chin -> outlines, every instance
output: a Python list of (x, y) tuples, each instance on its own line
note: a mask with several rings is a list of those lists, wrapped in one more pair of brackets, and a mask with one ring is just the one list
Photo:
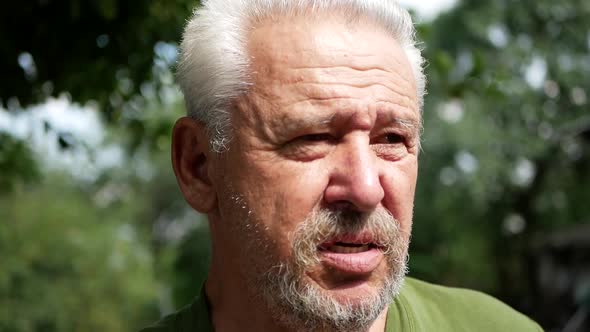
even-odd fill
[[(296, 330), (305, 331), (307, 326), (316, 331), (318, 326), (323, 326), (325, 330), (344, 331), (365, 331), (389, 305), (393, 300), (402, 283), (403, 278), (385, 273), (381, 273), (357, 276), (337, 274), (319, 267), (315, 269), (315, 273), (302, 273), (283, 264), (268, 274), (264, 284), (260, 289), (274, 318), (281, 322), (286, 326), (297, 327)], [(385, 272), (380, 269), (374, 272)]]
[(358, 281), (360, 282), (349, 283), (340, 287), (331, 289), (323, 289), (321, 290), (325, 295), (330, 297), (342, 304), (348, 304), (353, 305), (362, 303), (375, 297), (379, 295), (380, 291), (383, 287), (376, 287), (369, 284), (363, 281)]
[(321, 263), (314, 272), (306, 273), (302, 281), (306, 284), (318, 288), (321, 293), (334, 299), (341, 303), (354, 303), (373, 298), (386, 291), (389, 285), (396, 282), (396, 277), (392, 275), (388, 275), (389, 270), (386, 262), (382, 261), (377, 268), (369, 273), (359, 274), (355, 274), (343, 273), (332, 268), (324, 266)]

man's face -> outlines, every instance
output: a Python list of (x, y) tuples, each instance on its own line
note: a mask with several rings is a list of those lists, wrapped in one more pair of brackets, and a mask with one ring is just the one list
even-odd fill
[[(247, 95), (239, 99), (232, 115), (233, 137), (228, 150), (210, 168), (218, 196), (219, 218), (224, 225), (215, 226), (224, 245), (233, 248), (243, 276), (249, 280), (254, 291), (259, 293), (286, 292), (282, 287), (294, 286), (296, 293), (268, 295), (277, 307), (284, 305), (285, 298), (300, 296), (314, 297), (293, 306), (306, 306), (305, 302), (330, 302), (331, 307), (341, 305), (353, 311), (397, 290), (402, 277), (411, 227), (414, 194), (417, 174), (420, 120), (415, 84), (410, 65), (400, 45), (383, 30), (368, 24), (344, 22), (334, 18), (312, 21), (301, 18), (261, 24), (251, 31), (247, 45), (251, 63), (250, 72), (253, 85)], [(280, 282), (287, 284), (278, 288)]]

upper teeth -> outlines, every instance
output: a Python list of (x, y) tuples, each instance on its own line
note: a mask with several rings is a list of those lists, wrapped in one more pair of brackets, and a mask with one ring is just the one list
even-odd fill
[(337, 253), (358, 253), (366, 251), (369, 249), (369, 245), (362, 245), (354, 247), (348, 246), (336, 245), (336, 244), (327, 248), (327, 250)]

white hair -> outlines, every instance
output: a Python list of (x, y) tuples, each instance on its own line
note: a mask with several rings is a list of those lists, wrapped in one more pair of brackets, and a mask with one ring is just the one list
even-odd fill
[(426, 81), (423, 71), (423, 59), (415, 37), (415, 31), (410, 14), (393, 0), (204, 0), (201, 7), (196, 9), (184, 29), (177, 72), (179, 83), (185, 98), (188, 115), (204, 124), (208, 129), (212, 149), (219, 152), (223, 151), (230, 138), (230, 115), (232, 102), (240, 95), (246, 92), (251, 84), (248, 73), (248, 57), (245, 46), (248, 31), (256, 24), (268, 18), (304, 14), (339, 13), (350, 19), (367, 18), (385, 29), (403, 48), (411, 65), (416, 83), (419, 106), (422, 110)]

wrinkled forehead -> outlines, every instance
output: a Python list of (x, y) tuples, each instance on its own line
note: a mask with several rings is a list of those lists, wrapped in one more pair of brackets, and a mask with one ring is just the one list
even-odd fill
[(265, 73), (272, 72), (286, 66), (300, 67), (309, 66), (312, 59), (317, 66), (330, 66), (344, 64), (362, 69), (371, 67), (398, 72), (407, 76), (408, 80), (415, 84), (411, 66), (407, 56), (401, 45), (385, 28), (371, 20), (362, 16), (354, 18), (343, 16), (337, 13), (314, 13), (309, 17), (301, 15), (276, 17), (260, 21), (253, 25), (247, 35), (246, 49), (253, 74), (258, 74), (260, 70), (266, 69)]
[(320, 20), (297, 16), (293, 17), (286, 17), (282, 20), (269, 20), (262, 22), (249, 32), (247, 47), (250, 63), (250, 79), (252, 83), (250, 94), (255, 94), (271, 102), (268, 106), (277, 108), (309, 99), (314, 103), (327, 102), (336, 106), (335, 99), (355, 99), (370, 102), (389, 102), (401, 105), (412, 113), (419, 114), (416, 92), (416, 83), (408, 58), (401, 46), (387, 31), (368, 21), (361, 20), (354, 22), (348, 21), (336, 15), (332, 15)]

